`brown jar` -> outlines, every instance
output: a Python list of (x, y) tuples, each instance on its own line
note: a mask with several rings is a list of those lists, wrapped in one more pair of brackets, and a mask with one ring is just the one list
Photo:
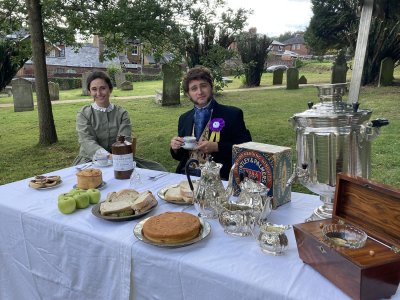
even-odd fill
[(125, 136), (118, 136), (116, 142), (112, 146), (113, 163), (114, 171), (114, 175), (116, 179), (129, 179), (134, 167), (133, 162), (133, 157), (131, 143), (125, 140)]

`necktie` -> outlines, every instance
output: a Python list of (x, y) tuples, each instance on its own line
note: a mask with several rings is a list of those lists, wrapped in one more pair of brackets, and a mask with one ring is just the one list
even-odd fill
[(197, 109), (196, 108), (194, 121), (195, 125), (194, 131), (195, 133), (196, 139), (199, 140), (204, 129), (207, 123), (210, 116), (208, 109)]

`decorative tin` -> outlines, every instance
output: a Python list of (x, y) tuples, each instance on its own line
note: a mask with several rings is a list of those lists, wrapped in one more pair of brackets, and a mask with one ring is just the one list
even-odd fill
[(233, 172), (234, 176), (233, 184), (234, 194), (236, 197), (240, 192), (240, 173), (246, 173), (250, 177), (263, 184), (269, 189), (268, 195), (273, 197), (272, 203), (273, 209), (288, 202), (291, 200), (291, 187), (286, 185), (292, 171), (291, 148), (273, 145), (251, 142), (245, 143), (233, 146), (233, 158), (234, 168)]

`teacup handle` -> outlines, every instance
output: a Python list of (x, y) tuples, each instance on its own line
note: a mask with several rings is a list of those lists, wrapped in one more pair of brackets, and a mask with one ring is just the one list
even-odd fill
[(191, 191), (194, 192), (194, 189), (192, 181), (189, 174), (189, 168), (190, 164), (194, 163), (198, 165), (199, 165), (199, 161), (196, 159), (189, 159), (186, 163), (185, 167), (185, 171), (188, 181)]

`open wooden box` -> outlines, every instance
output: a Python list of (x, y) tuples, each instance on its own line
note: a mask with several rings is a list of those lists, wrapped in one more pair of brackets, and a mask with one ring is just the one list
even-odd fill
[[(320, 273), (353, 299), (372, 299), (389, 298), (396, 293), (400, 280), (400, 190), (365, 179), (344, 174), (338, 174), (336, 184), (335, 199), (332, 219), (320, 220), (294, 225), (294, 231), (300, 258)], [(323, 239), (322, 229), (326, 224), (342, 223), (351, 225), (360, 229), (367, 233), (368, 237), (364, 247), (357, 249), (353, 249), (341, 247), (334, 247)]]

